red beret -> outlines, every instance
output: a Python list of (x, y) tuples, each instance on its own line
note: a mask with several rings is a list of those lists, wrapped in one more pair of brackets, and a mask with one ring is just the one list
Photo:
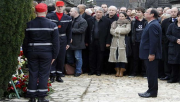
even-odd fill
[(47, 5), (44, 3), (40, 3), (36, 5), (35, 8), (36, 12), (46, 12), (47, 10)]
[(57, 1), (56, 4), (56, 6), (64, 6), (64, 2), (62, 1)]

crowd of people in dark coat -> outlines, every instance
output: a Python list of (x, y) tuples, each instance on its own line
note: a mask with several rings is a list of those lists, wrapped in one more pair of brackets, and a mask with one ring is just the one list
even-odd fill
[[(114, 6), (109, 6), (109, 7), (105, 4), (98, 6), (87, 8), (85, 4), (80, 4), (77, 6), (78, 10), (77, 11), (87, 23), (87, 28), (82, 25), (78, 26), (83, 26), (86, 30), (81, 32), (83, 37), (78, 37), (80, 38), (84, 38), (84, 41), (78, 44), (84, 43), (84, 47), (78, 49), (82, 50), (81, 55), (82, 53), (82, 62), (81, 60), (82, 65), (80, 69), (82, 69), (82, 72), (74, 72), (79, 74), (78, 77), (83, 73), (89, 73), (89, 75), (95, 74), (99, 76), (102, 73), (107, 74), (107, 75), (116, 73), (116, 77), (123, 76), (123, 73), (129, 77), (142, 76), (146, 78), (146, 68), (142, 59), (139, 58), (139, 49), (141, 38), (142, 33), (144, 29), (148, 23), (144, 17), (145, 9), (141, 7), (134, 9), (123, 7), (119, 9)], [(172, 42), (172, 38), (174, 38), (174, 42), (179, 37), (175, 38), (170, 35), (169, 36), (171, 29), (168, 27), (173, 23), (178, 23), (178, 8), (174, 7), (174, 8), (165, 7), (165, 8), (159, 7), (155, 8), (159, 14), (158, 21), (161, 25), (162, 29), (162, 57), (159, 61), (158, 77), (162, 80), (168, 80), (168, 83), (178, 82), (180, 77), (178, 73), (179, 73), (179, 64), (178, 45), (177, 43)], [(129, 30), (126, 25), (126, 28), (120, 27), (118, 28), (122, 30), (126, 30), (126, 34), (123, 35), (125, 37), (115, 41), (116, 35), (113, 34), (113, 26), (114, 26), (113, 22), (117, 22), (122, 23), (118, 25), (123, 25), (123, 23), (131, 25), (130, 26)], [(70, 54), (68, 54), (69, 50), (73, 50), (70, 45), (70, 49), (67, 50), (67, 54), (66, 61), (68, 64), (73, 65), (77, 67), (78, 61), (75, 57), (70, 60)], [(71, 16), (71, 7), (64, 7), (64, 14)], [(124, 53), (120, 45), (124, 41), (126, 46)], [(173, 29), (177, 28), (176, 30), (172, 30), (173, 32), (176, 31), (178, 35), (177, 26), (176, 28), (174, 24)], [(125, 17), (126, 21), (121, 20), (121, 16)], [(77, 41), (78, 38), (72, 38), (72, 41)], [(113, 45), (119, 43), (118, 46)], [(52, 8), (52, 5), (48, 6)], [(53, 11), (55, 13), (55, 7)], [(117, 52), (117, 55), (113, 54)], [(127, 56), (121, 56), (125, 54)], [(76, 34), (71, 33), (75, 36)], [(73, 61), (74, 58), (77, 60)], [(48, 12), (52, 12), (51, 10)], [(119, 33), (121, 36), (120, 32)]]
[[(88, 75), (95, 75), (99, 76), (103, 73), (107, 75), (113, 74), (117, 77), (123, 77), (125, 74), (132, 78), (137, 76), (141, 76), (148, 79), (148, 89), (146, 92), (137, 94), (141, 97), (157, 97), (158, 91), (158, 78), (161, 80), (167, 80), (167, 83), (175, 83), (180, 82), (180, 33), (180, 11), (175, 7), (171, 8), (167, 7), (163, 8), (162, 7), (145, 9), (141, 7), (134, 9), (123, 7), (119, 9), (113, 5), (108, 7), (105, 3), (99, 6), (88, 8), (84, 4), (80, 4), (76, 7), (65, 7), (65, 3), (62, 1), (57, 1), (55, 5), (49, 4), (47, 14), (47, 5), (42, 3), (39, 4), (35, 3), (35, 8), (37, 17), (33, 20), (27, 23), (27, 27), (25, 37), (23, 44), (23, 51), (28, 60), (28, 65), (30, 73), (27, 94), (30, 98), (30, 102), (34, 102), (36, 101), (35, 97), (38, 97), (38, 102), (50, 102), (44, 98), (47, 92), (47, 80), (49, 76), (52, 83), (55, 81), (59, 82), (63, 82), (62, 77), (65, 77), (65, 73), (71, 69), (65, 69), (65, 64), (75, 68), (74, 72), (74, 77), (79, 77), (81, 74), (88, 73)], [(39, 79), (40, 84), (37, 85), (36, 79)]]

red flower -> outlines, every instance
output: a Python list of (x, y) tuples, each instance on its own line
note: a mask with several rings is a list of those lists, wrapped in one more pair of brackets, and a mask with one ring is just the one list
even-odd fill
[(51, 84), (49, 83), (47, 83), (47, 86), (51, 86)]
[(22, 86), (26, 84), (24, 83), (23, 81), (21, 84)]
[(24, 87), (23, 90), (25, 92), (27, 92), (27, 87)]
[(50, 91), (49, 87), (48, 89), (48, 93)]
[(16, 78), (18, 77), (13, 77), (12, 79), (13, 81), (18, 79)]
[(20, 88), (21, 90), (21, 85), (19, 84), (15, 86), (17, 87), (15, 88)]

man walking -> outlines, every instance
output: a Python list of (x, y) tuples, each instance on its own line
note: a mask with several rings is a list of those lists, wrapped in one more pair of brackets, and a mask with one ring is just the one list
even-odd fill
[(158, 19), (158, 12), (155, 10), (151, 8), (149, 8), (145, 13), (144, 15), (148, 23), (144, 30), (143, 31), (141, 39), (140, 46), (139, 57), (144, 60), (144, 62), (146, 67), (146, 71), (148, 83), (148, 87), (149, 89), (144, 93), (139, 93), (137, 94), (141, 97), (149, 98), (150, 97), (157, 97), (158, 91), (158, 59), (161, 59), (162, 55), (162, 47), (161, 43), (162, 37), (162, 32), (161, 27), (157, 19)]

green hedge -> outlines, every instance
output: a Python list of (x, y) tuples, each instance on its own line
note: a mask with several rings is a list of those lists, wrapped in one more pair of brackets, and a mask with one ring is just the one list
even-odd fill
[(7, 86), (12, 77), (12, 74), (14, 74), (16, 69), (16, 67), (18, 64), (17, 58), (20, 52), (20, 47), (22, 43), (22, 41), (24, 37), (24, 33), (26, 25), (27, 22), (31, 19), (32, 11), (32, 0), (0, 0), (0, 98), (3, 96), (4, 92), (7, 88)]

